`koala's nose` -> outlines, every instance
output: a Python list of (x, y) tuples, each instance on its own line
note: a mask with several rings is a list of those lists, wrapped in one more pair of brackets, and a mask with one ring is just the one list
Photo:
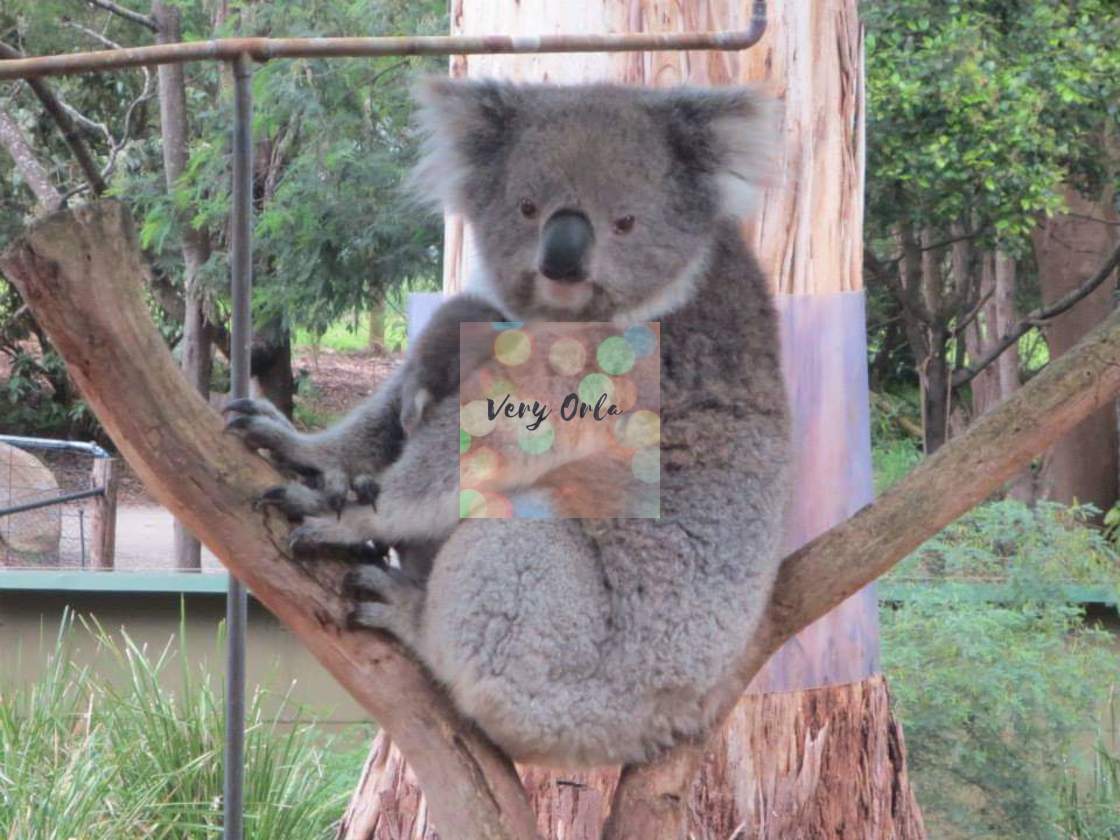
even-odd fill
[(592, 226), (585, 214), (574, 210), (559, 210), (550, 217), (543, 227), (538, 265), (540, 272), (551, 280), (559, 282), (578, 282), (586, 279), (585, 258), (594, 237)]

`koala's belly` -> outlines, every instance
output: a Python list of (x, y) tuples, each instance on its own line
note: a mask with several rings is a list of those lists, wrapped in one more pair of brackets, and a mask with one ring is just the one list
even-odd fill
[[(579, 524), (572, 521), (476, 520), (464, 522), (441, 551), (429, 582), (423, 619), (421, 655), (447, 688), (461, 711), (479, 724), (496, 743), (517, 760), (558, 765), (608, 764), (641, 760), (706, 726), (702, 703), (728, 664), (703, 653), (741, 649), (751, 628), (745, 613), (742, 622), (689, 621), (689, 616), (711, 608), (712, 593), (692, 588), (687, 580), (666, 580), (665, 587), (677, 590), (677, 598), (643, 589), (632, 596), (647, 601), (619, 607), (619, 592), (608, 583), (599, 554), (590, 546)], [(726, 639), (713, 639), (712, 632), (725, 632)]]

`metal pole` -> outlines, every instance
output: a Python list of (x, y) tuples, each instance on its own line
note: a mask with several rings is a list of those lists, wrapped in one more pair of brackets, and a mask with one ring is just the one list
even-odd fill
[(0, 80), (60, 75), (127, 67), (177, 63), (200, 60), (235, 60), (242, 54), (261, 62), (278, 58), (371, 57), (397, 55), (447, 55), (657, 51), (666, 50), (745, 50), (757, 44), (766, 30), (766, 0), (753, 0), (751, 21), (747, 29), (735, 31), (695, 32), (512, 36), (504, 35), (458, 36), (286, 38), (241, 38), (156, 45), (77, 53), (7, 59), (0, 62)]
[[(234, 84), (233, 175), (231, 214), (231, 290), (232, 312), (230, 356), (232, 398), (243, 398), (249, 395), (251, 333), (252, 329), (250, 306), (251, 276), (251, 217), (252, 213), (251, 58), (243, 53), (232, 64)], [(227, 598), (227, 635), (226, 737), (224, 772), (224, 840), (241, 840), (243, 835), (244, 729), (245, 683), (245, 628), (247, 613), (247, 593), (238, 579), (230, 574)]]

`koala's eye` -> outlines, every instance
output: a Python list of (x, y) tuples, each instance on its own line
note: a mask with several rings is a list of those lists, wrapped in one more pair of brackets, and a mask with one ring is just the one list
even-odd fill
[(523, 217), (527, 219), (532, 219), (536, 217), (538, 213), (537, 206), (529, 199), (524, 198), (520, 200), (519, 209)]
[(625, 215), (615, 220), (612, 224), (613, 231), (617, 234), (624, 234), (628, 233), (633, 229), (635, 222), (635, 217), (632, 215)]

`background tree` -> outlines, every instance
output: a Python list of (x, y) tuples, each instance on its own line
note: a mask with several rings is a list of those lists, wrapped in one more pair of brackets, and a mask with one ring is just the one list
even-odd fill
[[(342, 315), (363, 312), (400, 282), (422, 280), (434, 285), (439, 269), (439, 225), (410, 205), (397, 188), (411, 160), (409, 75), (443, 66), (436, 60), (390, 59), (277, 62), (258, 68), (254, 82), (257, 222), (254, 375), (262, 391), (290, 412), (294, 386), (290, 336), (296, 327), (320, 333)], [(184, 356), (201, 358), (192, 324), (213, 324), (208, 337), (221, 353), (225, 350), (228, 171), (230, 105), (221, 69), (204, 63), (182, 68), (186, 120), (172, 122), (166, 138), (153, 97), (143, 97), (149, 80), (141, 71), (50, 80), (76, 118), (98, 163), (107, 169), (110, 193), (128, 203), (141, 224), (141, 241), (154, 269), (154, 294), (165, 316), (166, 333)], [(212, 0), (150, 4), (141, 0), (112, 4), (74, 0), (12, 0), (0, 14), (0, 39), (24, 51), (37, 53), (146, 44), (165, 37), (158, 31), (177, 15), (182, 39), (241, 33), (282, 36), (446, 31), (446, 9), (439, 1), (316, 2), (231, 3)], [(86, 194), (72, 155), (24, 84), (10, 84), (0, 95), (0, 107), (21, 127), (51, 185), (72, 204)], [(33, 211), (38, 200), (19, 168), (4, 166), (0, 200), (10, 212), (0, 224), (0, 239), (7, 239)], [(178, 82), (167, 78), (165, 102), (177, 111)], [(203, 363), (195, 380), (201, 388)]]
[[(949, 436), (955, 394), (974, 417), (1016, 389), (1022, 377), (1014, 343), (992, 368), (975, 366), (1019, 320), (1018, 315), (1040, 300), (1031, 236), (1047, 216), (1063, 211), (1070, 190), (1099, 196), (1109, 176), (1109, 147), (1100, 141), (1116, 119), (1115, 109), (1100, 104), (1116, 102), (1120, 53), (1115, 46), (1120, 23), (1115, 5), (1094, 0), (1062, 4), (1039, 4), (993, 0), (942, 3), (923, 0), (870, 0), (860, 5), (868, 30), (868, 282), (877, 292), (879, 330), (871, 338), (882, 370), (904, 336), (921, 390), (924, 449), (934, 452)], [(1030, 367), (1038, 361), (1033, 354), (1023, 361)]]

